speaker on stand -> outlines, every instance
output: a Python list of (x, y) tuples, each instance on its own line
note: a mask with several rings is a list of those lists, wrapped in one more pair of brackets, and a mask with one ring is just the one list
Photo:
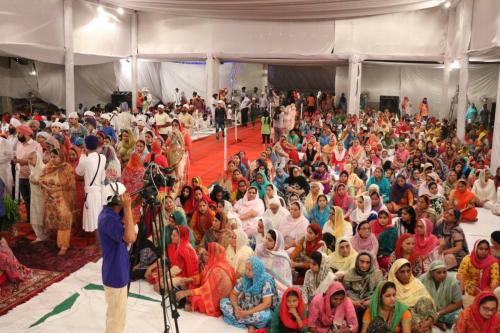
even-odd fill
[(111, 96), (111, 103), (113, 108), (115, 108), (119, 107), (122, 102), (127, 102), (130, 109), (133, 109), (132, 102), (132, 92), (128, 91), (115, 91)]

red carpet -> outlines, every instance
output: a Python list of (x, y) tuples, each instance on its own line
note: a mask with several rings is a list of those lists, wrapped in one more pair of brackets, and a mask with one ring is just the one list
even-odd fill
[[(214, 134), (203, 139), (193, 142), (189, 177), (200, 176), (205, 186), (208, 186), (217, 180), (223, 172), (225, 168), (224, 161), (224, 141), (222, 137), (217, 141)], [(250, 124), (248, 128), (238, 127), (238, 143), (235, 142), (235, 130), (230, 128), (227, 132), (227, 161), (231, 160), (231, 156), (240, 151), (244, 151), (250, 161), (255, 160), (264, 149), (260, 131), (260, 123), (254, 129)]]
[(95, 262), (101, 257), (100, 248), (96, 245), (91, 245), (81, 248), (72, 245), (68, 250), (65, 256), (57, 256), (58, 250), (54, 241), (48, 241), (33, 243), (26, 238), (16, 239), (16, 243), (11, 245), (12, 250), (17, 259), (26, 266), (31, 268), (58, 272), (71, 273), (76, 271), (82, 267), (90, 261)]
[(53, 272), (42, 270), (34, 269), (30, 278), (18, 285), (8, 282), (0, 288), (0, 316), (6, 313), (13, 308), (27, 301), (45, 289), (52, 284), (59, 281), (68, 275), (69, 273)]

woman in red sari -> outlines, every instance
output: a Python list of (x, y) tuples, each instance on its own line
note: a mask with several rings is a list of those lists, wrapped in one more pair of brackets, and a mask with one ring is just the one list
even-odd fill
[[(126, 188), (128, 193), (134, 192), (140, 189), (144, 186), (143, 180), (145, 169), (142, 164), (140, 155), (136, 153), (130, 154), (130, 156), (127, 164), (122, 173), (122, 181)], [(141, 197), (139, 194), (134, 200), (132, 212), (134, 223), (139, 223), (141, 216)]]
[(284, 153), (286, 158), (292, 160), (295, 165), (299, 165), (300, 159), (298, 153), (296, 149), (292, 144), (288, 143), (287, 138), (286, 136), (281, 136), (280, 141), (276, 144), (275, 148), (279, 155), (281, 155), (280, 152), (283, 154)]
[(195, 288), (177, 292), (176, 297), (178, 301), (188, 296), (190, 306), (186, 306), (185, 310), (191, 310), (204, 313), (210, 316), (217, 317), (221, 316), (220, 305), (220, 299), (228, 297), (236, 282), (236, 274), (227, 259), (226, 255), (225, 248), (217, 243), (213, 242), (208, 244), (208, 262), (202, 273), (190, 278), (186, 278), (182, 281), (186, 283), (191, 283), (196, 286)]
[[(180, 225), (173, 228), (171, 235), (171, 242), (167, 249), (169, 258), (172, 264), (171, 273), (176, 278), (189, 278), (198, 274), (198, 257), (195, 250), (190, 243), (190, 235), (189, 228)], [(159, 276), (157, 268), (159, 268), (156, 261), (150, 265), (145, 274), (146, 279), (151, 283), (155, 285), (155, 288), (158, 288), (158, 280)], [(188, 288), (192, 288), (195, 286), (188, 281), (184, 282), (184, 279), (178, 279), (174, 282), (174, 286), (185, 283)]]

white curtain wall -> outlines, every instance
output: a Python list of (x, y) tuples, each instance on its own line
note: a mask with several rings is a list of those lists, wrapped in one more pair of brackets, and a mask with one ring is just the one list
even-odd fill
[[(363, 63), (361, 91), (368, 93), (368, 102), (378, 104), (380, 96), (399, 96), (401, 101), (404, 96), (408, 96), (413, 106), (411, 111), (416, 112), (419, 103), (425, 96), (429, 101), (431, 115), (438, 116), (441, 103), (445, 103), (446, 108), (449, 109), (452, 98), (456, 91), (458, 83), (458, 69), (451, 72), (448, 90), (448, 96), (442, 97), (443, 70), (442, 66), (410, 64), (367, 63)], [(498, 65), (471, 65), (469, 71), (468, 99), (478, 106), (484, 97), (495, 100), (498, 82)], [(346, 92), (347, 86), (341, 84), (346, 81), (347, 66), (337, 67), (336, 78), (336, 93)]]

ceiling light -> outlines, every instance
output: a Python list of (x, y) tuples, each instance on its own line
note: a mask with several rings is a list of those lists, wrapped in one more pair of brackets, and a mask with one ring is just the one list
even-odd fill
[(451, 2), (450, 1), (446, 1), (443, 6), (445, 7), (443, 8), (450, 8), (451, 4)]
[(104, 9), (102, 5), (99, 5), (97, 9), (99, 13), (103, 13), (104, 11)]
[(125, 11), (124, 10), (124, 9), (119, 7), (118, 9), (117, 7), (117, 10), (118, 14), (123, 15)]

